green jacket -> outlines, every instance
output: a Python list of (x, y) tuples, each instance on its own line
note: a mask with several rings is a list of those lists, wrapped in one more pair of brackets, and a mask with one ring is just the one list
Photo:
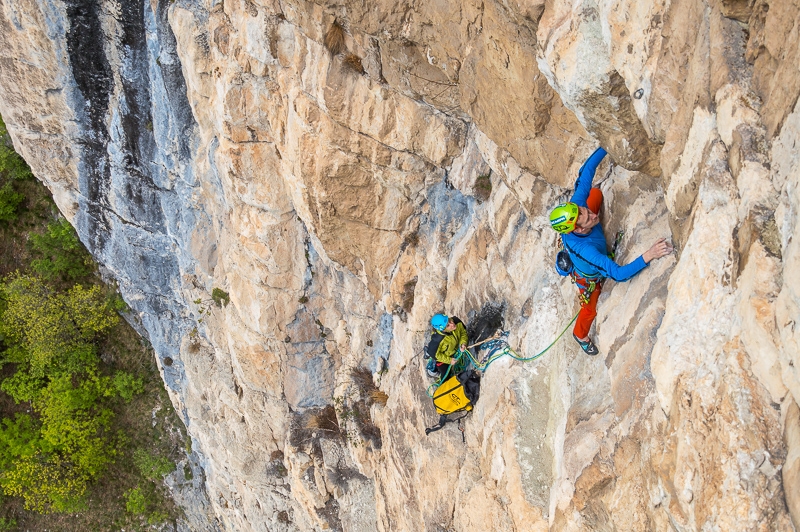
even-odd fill
[(445, 333), (442, 333), (444, 337), (442, 339), (435, 355), (436, 360), (441, 363), (450, 364), (450, 358), (455, 356), (456, 352), (460, 345), (469, 343), (466, 329), (463, 323), (458, 323), (453, 331)]

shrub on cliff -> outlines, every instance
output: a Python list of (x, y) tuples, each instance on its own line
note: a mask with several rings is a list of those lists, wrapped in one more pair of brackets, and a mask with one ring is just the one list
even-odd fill
[(14, 150), (5, 125), (0, 118), (0, 222), (7, 223), (16, 220), (20, 204), (24, 201), (25, 195), (19, 192), (14, 182), (33, 178), (30, 168), (25, 161)]
[(89, 483), (98, 478), (115, 456), (119, 438), (110, 431), (113, 414), (109, 402), (115, 397), (130, 398), (143, 387), (141, 381), (121, 372), (111, 376), (101, 374), (95, 341), (118, 322), (117, 316), (97, 285), (87, 288), (77, 285), (64, 292), (58, 292), (36, 277), (16, 273), (0, 284), (0, 334), (5, 345), (4, 362), (15, 363), (15, 372), (0, 383), (0, 388), (17, 403), (29, 402), (34, 415), (19, 412), (12, 421), (5, 418), (0, 434), (0, 485), (5, 494), (25, 498), (25, 508), (39, 512), (74, 512), (84, 507), (84, 497)]
[(24, 199), (24, 195), (16, 192), (14, 188), (10, 182), (6, 182), (0, 189), (0, 222), (9, 222), (15, 220), (17, 216), (17, 209)]
[(49, 224), (43, 234), (30, 234), (31, 248), (41, 257), (32, 261), (31, 266), (33, 270), (43, 277), (49, 280), (61, 279), (66, 280), (78, 280), (90, 274), (93, 269), (93, 261), (91, 256), (85, 249), (78, 238), (77, 234), (68, 221), (62, 218)]
[(5, 174), (10, 180), (22, 180), (34, 178), (30, 168), (21, 156), (14, 151), (11, 140), (4, 122), (0, 119), (0, 173)]

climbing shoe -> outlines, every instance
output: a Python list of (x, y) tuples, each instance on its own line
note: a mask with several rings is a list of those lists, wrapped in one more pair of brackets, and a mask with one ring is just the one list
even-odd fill
[(580, 346), (584, 352), (588, 355), (592, 356), (596, 355), (600, 352), (590, 338), (588, 341), (581, 341), (578, 337), (573, 334), (573, 336)]

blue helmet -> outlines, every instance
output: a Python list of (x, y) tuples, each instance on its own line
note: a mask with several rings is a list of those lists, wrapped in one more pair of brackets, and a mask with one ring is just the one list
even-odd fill
[(448, 323), (449, 319), (447, 315), (441, 314), (435, 314), (431, 319), (431, 323), (432, 327), (442, 332), (446, 327)]

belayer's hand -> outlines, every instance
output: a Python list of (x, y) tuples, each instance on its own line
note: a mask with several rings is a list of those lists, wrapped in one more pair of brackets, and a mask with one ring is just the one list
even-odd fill
[(452, 357), (450, 359), (450, 365), (454, 365), (456, 363), (456, 359)]
[(642, 256), (646, 263), (649, 263), (653, 260), (661, 258), (673, 252), (673, 248), (671, 244), (667, 242), (665, 238), (661, 238), (648, 250)]
[(466, 348), (466, 344), (461, 344), (460, 349), (462, 351), (466, 351), (467, 347)]

